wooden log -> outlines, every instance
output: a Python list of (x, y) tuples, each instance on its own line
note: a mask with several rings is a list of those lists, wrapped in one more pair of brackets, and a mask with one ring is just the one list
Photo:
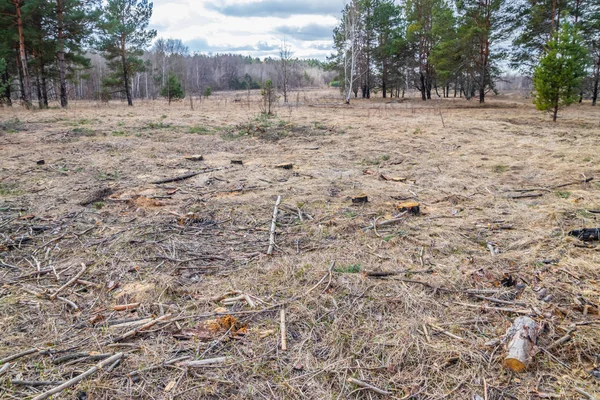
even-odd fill
[(222, 363), (226, 362), (229, 360), (233, 359), (233, 357), (225, 356), (227, 357), (221, 357), (209, 359), (190, 361), (180, 363), (180, 364), (177, 365), (181, 367), (193, 368), (202, 367), (208, 365)]
[(231, 164), (234, 165), (243, 165), (243, 161), (241, 160), (231, 160)]
[(203, 161), (204, 159), (205, 158), (201, 155), (192, 155), (188, 156), (185, 156), (184, 159), (190, 161)]
[(530, 363), (534, 355), (540, 328), (534, 320), (528, 317), (518, 317), (514, 322), (507, 332), (508, 343), (507, 348), (508, 353), (503, 363), (505, 367), (515, 372), (523, 372)]

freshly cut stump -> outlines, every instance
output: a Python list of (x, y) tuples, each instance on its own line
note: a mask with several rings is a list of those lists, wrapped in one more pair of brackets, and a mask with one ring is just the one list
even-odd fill
[(535, 353), (535, 349), (540, 329), (537, 323), (532, 319), (528, 317), (519, 317), (514, 322), (507, 332), (507, 337), (508, 341), (507, 348), (508, 353), (504, 361), (504, 366), (509, 369), (515, 372), (523, 372), (530, 363)]

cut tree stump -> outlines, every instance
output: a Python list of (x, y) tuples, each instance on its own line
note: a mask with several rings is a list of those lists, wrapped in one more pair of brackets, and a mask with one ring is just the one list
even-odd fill
[(368, 196), (366, 195), (359, 195), (361, 196), (356, 196), (352, 198), (352, 202), (353, 204), (357, 204), (368, 203)]
[(421, 210), (420, 209), (420, 204), (417, 202), (403, 202), (396, 205), (397, 209), (402, 212), (408, 212), (411, 214), (416, 215), (420, 215)]
[(507, 349), (508, 353), (503, 363), (505, 367), (515, 372), (523, 372), (530, 363), (535, 353), (536, 346), (540, 328), (534, 320), (528, 317), (518, 317), (514, 322), (507, 332), (507, 341), (508, 339)]

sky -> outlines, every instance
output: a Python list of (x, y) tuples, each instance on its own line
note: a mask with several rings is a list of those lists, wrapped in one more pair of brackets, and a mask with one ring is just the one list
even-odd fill
[(154, 0), (154, 10), (150, 27), (158, 31), (158, 37), (180, 39), (188, 46), (191, 52), (212, 53), (238, 53), (262, 58), (270, 56), (277, 57), (283, 40), (291, 48), (294, 57), (325, 59), (332, 51), (332, 31), (337, 24), (344, 4), (344, 0)]

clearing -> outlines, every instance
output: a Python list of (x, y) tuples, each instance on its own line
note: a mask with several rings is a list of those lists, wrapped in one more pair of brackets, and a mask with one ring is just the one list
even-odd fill
[[(0, 366), (0, 399), (31, 398), (75, 377), (116, 353), (124, 357), (54, 397), (69, 399), (218, 399), (302, 398), (319, 399), (478, 399), (593, 398), (599, 394), (600, 361), (598, 248), (567, 235), (573, 229), (600, 227), (599, 111), (584, 103), (565, 110), (556, 124), (525, 100), (508, 96), (491, 97), (485, 106), (455, 98), (425, 103), (413, 98), (392, 104), (380, 99), (342, 104), (335, 89), (302, 92), (289, 107), (278, 106), (275, 118), (259, 117), (259, 94), (219, 93), (190, 109), (189, 103), (139, 102), (131, 109), (122, 104), (75, 103), (70, 109), (29, 112), (15, 108), (0, 111), (0, 360), (31, 349), (29, 353)], [(530, 315), (541, 327), (536, 355), (524, 374), (513, 374), (501, 365), (507, 352), (501, 340), (517, 316)], [(266, 256), (276, 197), (282, 196), (277, 213), (273, 256)], [(402, 213), (397, 203), (419, 202), (421, 214)], [(193, 173), (200, 173), (185, 180), (156, 184), (152, 183)], [(370, 384), (385, 395), (357, 385), (351, 378)], [(353, 204), (352, 198), (365, 194), (369, 202)], [(285, 326), (286, 351), (282, 350), (281, 327)]]

